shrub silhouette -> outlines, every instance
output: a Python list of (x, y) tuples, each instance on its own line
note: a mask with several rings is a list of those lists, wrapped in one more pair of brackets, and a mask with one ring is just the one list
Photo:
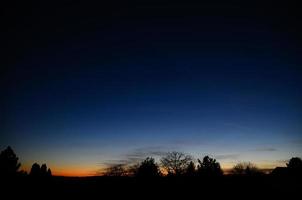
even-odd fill
[(0, 176), (3, 177), (11, 177), (16, 176), (21, 165), (18, 161), (18, 158), (10, 146), (7, 147), (7, 148), (0, 153)]
[(159, 177), (160, 175), (160, 171), (158, 166), (155, 162), (154, 158), (148, 157), (143, 161), (141, 162), (137, 169), (136, 176), (139, 177), (155, 177)]
[(198, 159), (198, 163), (199, 163), (197, 171), (198, 173), (198, 175), (205, 176), (219, 176), (223, 175), (223, 171), (221, 170), (220, 163), (216, 161), (216, 159), (208, 157), (210, 156), (205, 156), (202, 161)]
[(178, 176), (179, 175), (183, 175), (188, 166), (192, 160), (192, 157), (189, 155), (184, 154), (184, 153), (174, 151), (166, 154), (161, 160), (161, 164), (168, 174), (169, 175), (174, 175)]

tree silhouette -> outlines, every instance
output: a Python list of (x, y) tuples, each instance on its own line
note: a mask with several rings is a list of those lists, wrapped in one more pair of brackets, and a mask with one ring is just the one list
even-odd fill
[(50, 177), (52, 176), (52, 173), (50, 167), (47, 171), (47, 176)]
[(3, 176), (9, 177), (16, 176), (21, 165), (18, 161), (18, 158), (10, 146), (7, 147), (7, 148), (0, 153), (0, 174), (3, 178)]
[(127, 176), (133, 177), (137, 176), (137, 172), (140, 165), (140, 163), (135, 163), (137, 164), (133, 164), (126, 167), (128, 168), (125, 169)]
[(193, 161), (191, 161), (188, 165), (185, 172), (185, 175), (189, 177), (192, 177), (196, 175), (196, 167)]
[(30, 175), (30, 176), (35, 177), (40, 177), (41, 174), (40, 165), (36, 163), (34, 163), (31, 168)]
[(287, 164), (286, 164), (289, 169), (300, 169), (301, 171), (302, 167), (302, 162), (301, 158), (297, 157), (292, 157), (294, 158), (291, 158)]
[(237, 175), (257, 175), (262, 174), (262, 173), (255, 164), (248, 162), (242, 162), (237, 164), (233, 167), (232, 172), (232, 174)]
[(40, 169), (40, 173), (42, 177), (46, 177), (47, 175), (47, 165), (46, 164), (42, 164), (42, 165)]
[(106, 169), (106, 171), (104, 175), (106, 176), (119, 177), (127, 175), (127, 172), (123, 164), (116, 164), (118, 165), (114, 165)]
[(221, 176), (223, 173), (222, 169), (221, 171), (220, 163), (216, 161), (216, 159), (208, 157), (210, 156), (205, 156), (202, 161), (198, 159), (198, 163), (199, 163), (197, 171), (199, 175), (206, 176)]
[(158, 166), (155, 162), (154, 158), (148, 157), (143, 161), (142, 161), (137, 169), (136, 176), (139, 177), (156, 177), (160, 176), (160, 171)]
[(287, 165), (287, 168), (290, 174), (293, 175), (297, 175), (301, 176), (302, 174), (302, 162), (301, 158), (297, 157), (293, 157), (293, 159), (292, 157), (286, 165)]
[(168, 174), (169, 175), (180, 175), (184, 174), (185, 171), (188, 166), (192, 160), (192, 157), (183, 153), (174, 151), (166, 154), (161, 160), (161, 164)]
[(49, 167), (48, 169), (46, 164), (42, 164), (41, 168), (40, 165), (36, 163), (35, 162), (32, 166), (30, 173), (30, 176), (33, 177), (40, 178), (51, 177), (52, 175), (50, 168)]

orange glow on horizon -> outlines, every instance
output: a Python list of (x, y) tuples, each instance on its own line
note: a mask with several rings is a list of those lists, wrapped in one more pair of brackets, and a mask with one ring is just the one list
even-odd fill
[(102, 170), (101, 169), (96, 167), (86, 166), (81, 166), (77, 167), (54, 167), (53, 170), (53, 175), (58, 176), (62, 176), (79, 177), (92, 176), (96, 176), (98, 171)]
[[(79, 177), (94, 176), (96, 176), (98, 171), (99, 172), (103, 170), (103, 169), (99, 167), (94, 167), (83, 165), (85, 166), (50, 166), (46, 165), (51, 169), (52, 173), (52, 175), (57, 176)], [(22, 170), (26, 171), (29, 173), (30, 173), (31, 165), (23, 165)]]
[[(58, 176), (77, 177), (81, 177), (94, 176), (101, 175), (105, 171), (106, 167), (101, 167), (95, 166), (93, 167), (88, 165), (76, 166), (65, 165), (63, 166), (59, 166), (53, 167), (55, 166), (49, 166), (54, 176)], [(255, 163), (258, 168), (262, 170), (268, 170), (273, 169), (278, 166), (282, 167), (286, 166), (285, 163), (281, 163), (269, 162), (267, 163)], [(226, 175), (227, 174), (228, 174), (236, 163), (230, 162), (232, 163), (221, 163), (221, 166)], [(23, 165), (23, 166), (22, 170), (26, 170), (29, 174), (31, 166), (29, 165)], [(164, 172), (163, 170), (160, 171)]]
[(78, 170), (67, 170), (57, 171), (53, 172), (53, 175), (56, 176), (60, 176), (75, 177), (80, 177), (93, 176), (97, 174), (93, 174), (88, 172), (84, 170), (80, 170), (80, 169)]

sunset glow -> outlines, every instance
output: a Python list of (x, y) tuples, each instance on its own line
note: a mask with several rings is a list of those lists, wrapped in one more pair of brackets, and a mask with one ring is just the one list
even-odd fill
[(6, 32), (2, 45), (6, 50), (1, 70), (0, 149), (11, 146), (19, 157), (23, 169), (29, 172), (33, 163), (47, 164), (55, 175), (64, 176), (91, 176), (111, 165), (122, 164), (129, 166), (140, 162), (147, 157), (153, 157), (159, 163), (162, 156), (171, 151), (184, 152), (194, 157), (195, 162), (208, 154), (217, 160), (224, 169), (229, 169), (239, 162), (252, 162), (260, 168), (267, 169), (283, 166), (292, 156), (302, 157), (302, 69), (300, 41), (301, 34), (297, 34), (295, 23), (301, 25), (297, 18), (283, 15), (283, 5), (278, 12), (267, 13), (271, 5), (251, 7), (243, 4), (244, 11), (240, 7), (224, 4), (215, 6), (211, 3), (202, 5), (176, 3), (158, 6), (150, 6), (141, 1), (137, 7), (126, 3), (105, 7), (87, 5), (86, 10), (80, 4), (71, 2), (50, 8), (42, 3), (30, 5), (28, 10), (22, 10), (22, 6), (7, 8), (6, 18), (13, 21), (4, 25)]

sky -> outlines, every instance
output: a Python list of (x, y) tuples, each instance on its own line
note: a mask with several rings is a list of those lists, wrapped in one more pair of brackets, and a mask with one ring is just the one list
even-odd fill
[(56, 175), (79, 176), (93, 175), (99, 170), (116, 163), (133, 164), (150, 155), (158, 159), (168, 151), (179, 151), (189, 153), (197, 159), (207, 155), (214, 156), (225, 170), (242, 161), (250, 161), (262, 168), (271, 168), (284, 165), (289, 158), (302, 155), (302, 103), (301, 29), (297, 7), (289, 3), (258, 3), (252, 1), (223, 3), (186, 3), (162, 1), (117, 2), (110, 4), (80, 3), (76, 1), (63, 1), (59, 4), (30, 2), (17, 3), (12, 1), (3, 6), (1, 42), (4, 48), (1, 71), (0, 144), (1, 151), (10, 144), (20, 159), (23, 169), (29, 170), (33, 162), (46, 163)]

